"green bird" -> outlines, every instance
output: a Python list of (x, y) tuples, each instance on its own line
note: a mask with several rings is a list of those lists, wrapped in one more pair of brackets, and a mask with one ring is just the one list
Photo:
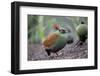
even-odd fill
[(88, 27), (84, 22), (80, 22), (82, 23), (80, 24), (76, 27), (76, 32), (79, 39), (75, 45), (78, 45), (76, 46), (81, 45), (87, 40), (88, 34)]
[(58, 53), (57, 52), (64, 48), (66, 45), (66, 44), (70, 44), (73, 43), (73, 37), (69, 34), (70, 32), (70, 30), (67, 30), (61, 27), (59, 26), (61, 25), (56, 24), (52, 26), (54, 27), (53, 28), (57, 31), (55, 32), (54, 32), (48, 35), (43, 42), (43, 47), (44, 45), (45, 51), (46, 51), (48, 56), (50, 56), (52, 52), (53, 53), (55, 53), (58, 57)]

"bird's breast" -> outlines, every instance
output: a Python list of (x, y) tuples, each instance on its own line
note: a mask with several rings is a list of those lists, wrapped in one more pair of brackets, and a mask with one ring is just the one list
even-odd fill
[(53, 45), (59, 37), (60, 36), (56, 33), (51, 33), (53, 34), (48, 35), (43, 42), (43, 44), (45, 47), (49, 47)]

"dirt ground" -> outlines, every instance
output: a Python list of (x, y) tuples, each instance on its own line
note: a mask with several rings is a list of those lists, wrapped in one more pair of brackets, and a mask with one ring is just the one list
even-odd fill
[(77, 47), (72, 48), (73, 46), (76, 42), (73, 42), (75, 43), (68, 45), (70, 44), (66, 44), (66, 45), (63, 49), (58, 52), (58, 54), (63, 53), (61, 55), (53, 57), (49, 57), (45, 51), (45, 50), (42, 46), (41, 44), (28, 44), (28, 61), (44, 60), (53, 60), (57, 59), (55, 60), (60, 59), (81, 59), (88, 58), (88, 51), (87, 47), (88, 49), (87, 44), (87, 40), (84, 44)]

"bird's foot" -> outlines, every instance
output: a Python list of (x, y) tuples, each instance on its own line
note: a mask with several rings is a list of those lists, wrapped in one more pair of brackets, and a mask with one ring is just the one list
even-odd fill
[(49, 57), (50, 59), (54, 59), (55, 57), (55, 56), (52, 52), (51, 55)]
[(51, 59), (57, 59), (57, 57), (62, 56), (63, 56), (63, 53), (61, 52), (59, 53), (53, 53), (48, 57)]
[(49, 56), (49, 59), (54, 59), (54, 56)]
[(61, 52), (57, 54), (59, 55), (57, 56), (62, 56), (64, 54)]
[(55, 53), (55, 58), (57, 59), (59, 57), (63, 56), (63, 53), (61, 52), (59, 53)]

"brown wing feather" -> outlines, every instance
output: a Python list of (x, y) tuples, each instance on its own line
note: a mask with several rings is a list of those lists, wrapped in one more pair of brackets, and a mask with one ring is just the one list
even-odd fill
[(43, 44), (44, 46), (49, 48), (52, 44), (53, 45), (58, 38), (59, 36), (59, 34), (55, 33), (53, 33), (47, 36), (47, 37), (43, 42)]

